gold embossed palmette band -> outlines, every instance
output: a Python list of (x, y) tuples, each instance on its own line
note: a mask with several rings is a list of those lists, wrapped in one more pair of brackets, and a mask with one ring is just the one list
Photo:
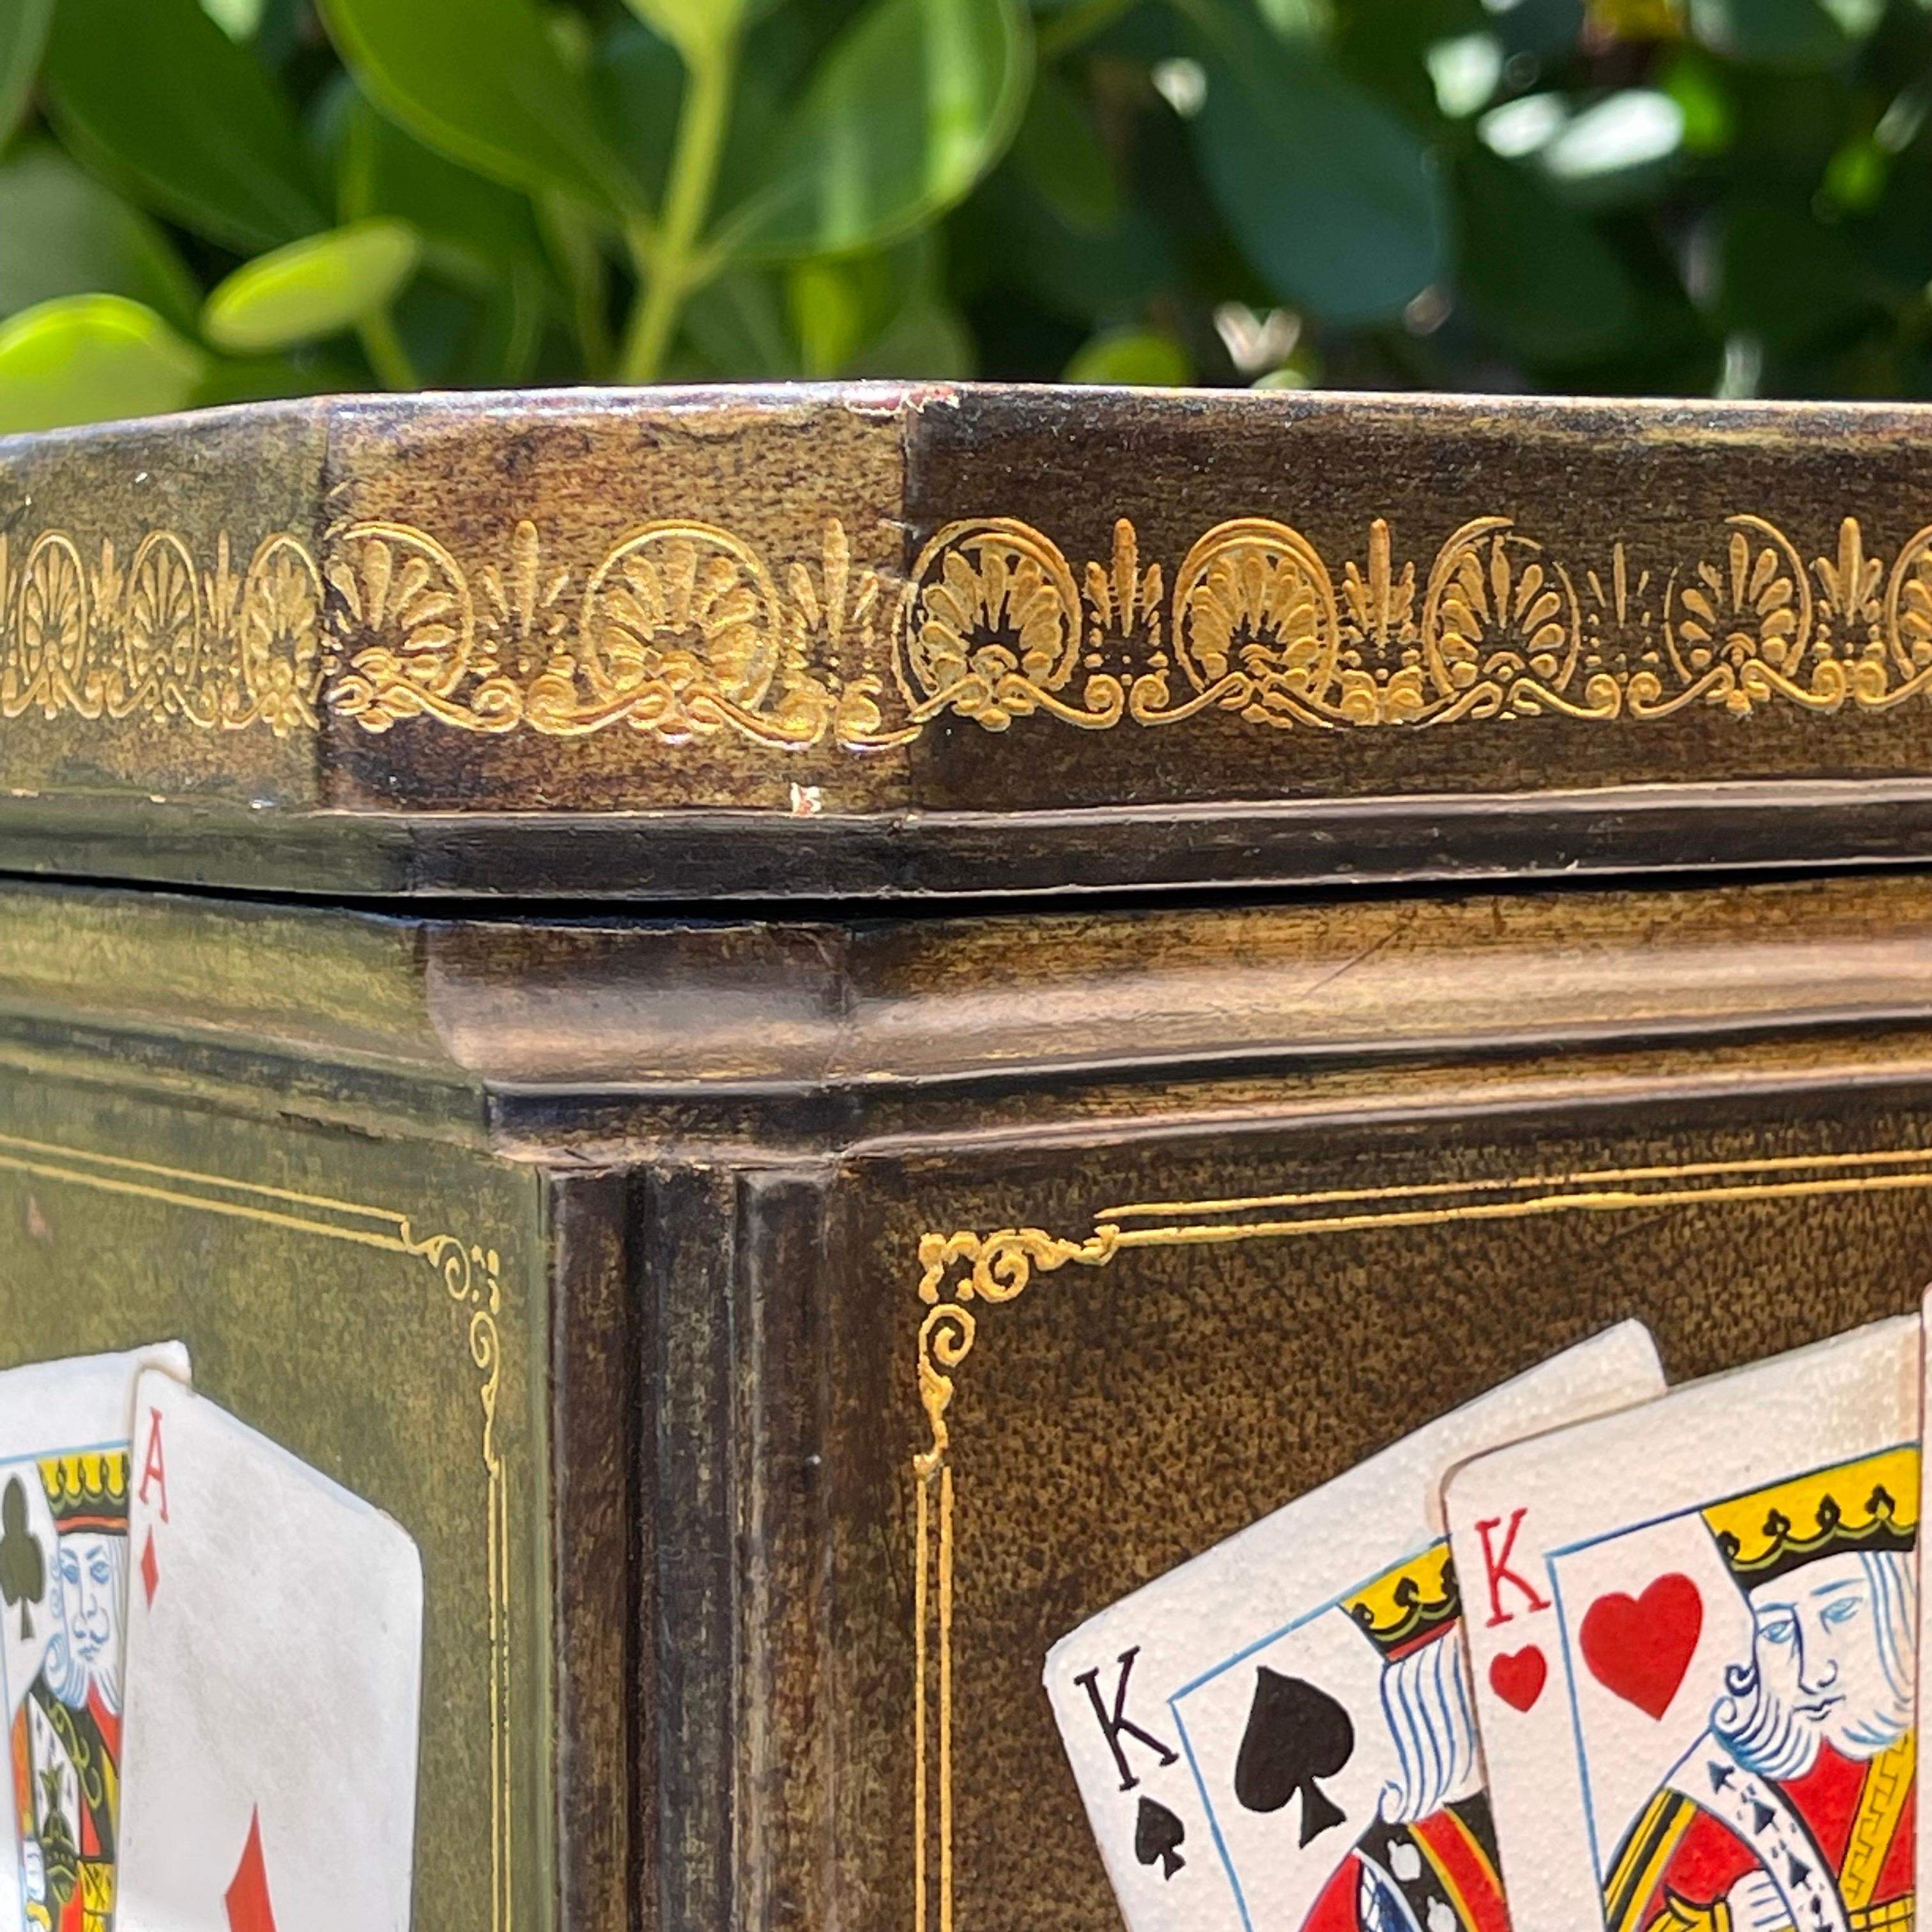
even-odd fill
[(858, 562), (843, 524), (827, 522), (813, 555), (775, 560), (730, 530), (695, 520), (646, 522), (593, 557), (555, 554), (530, 520), (506, 530), (494, 554), (460, 558), (432, 532), (402, 520), (346, 523), (315, 547), (284, 531), (246, 544), (163, 530), (86, 543), (64, 528), (0, 534), (0, 724), (66, 718), (135, 728), (313, 732), (332, 714), (372, 734), (400, 727), (579, 737), (622, 728), (674, 746), (718, 734), (776, 750), (831, 743), (856, 752), (908, 742), (948, 717), (998, 732), (1024, 718), (1090, 730), (1178, 726), (1210, 713), (1292, 731), (1444, 727), (1550, 717), (1641, 724), (1691, 710), (1881, 713), (1932, 691), (1932, 526), (1889, 550), (1870, 544), (1856, 514), (1807, 541), (1758, 514), (1736, 514), (1681, 555), (1645, 557), (1613, 536), (1592, 556), (1560, 554), (1506, 514), (1466, 520), (1418, 565), (1380, 518), (1337, 570), (1290, 524), (1258, 515), (1219, 523), (1175, 559), (1147, 557), (1132, 522), (1116, 523), (1110, 554), (1078, 566), (1042, 530), (998, 516), (950, 523), (922, 547), (904, 579)]

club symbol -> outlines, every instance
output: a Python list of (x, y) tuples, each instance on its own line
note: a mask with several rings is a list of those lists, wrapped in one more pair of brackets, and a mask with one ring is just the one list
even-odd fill
[(1166, 1806), (1144, 1795), (1139, 1802), (1135, 1839), (1135, 1854), (1140, 1865), (1150, 1866), (1157, 1861), (1162, 1864), (1162, 1877), (1168, 1880), (1186, 1863), (1178, 1850), (1185, 1838), (1185, 1827), (1178, 1816)]
[(30, 1610), (44, 1594), (46, 1583), (45, 1556), (40, 1544), (28, 1528), (26, 1493), (18, 1476), (10, 1478), (0, 1504), (0, 1595), (8, 1606), (20, 1609), (22, 1640), (31, 1640), (34, 1634)]
[(1253, 1699), (1235, 1764), (1234, 1786), (1240, 1804), (1252, 1811), (1270, 1813), (1282, 1809), (1298, 1792), (1302, 1798), (1298, 1844), (1305, 1848), (1320, 1833), (1343, 1822), (1346, 1814), (1316, 1782), (1338, 1774), (1350, 1761), (1355, 1742), (1352, 1722), (1342, 1704), (1306, 1681), (1282, 1675), (1258, 1666)]

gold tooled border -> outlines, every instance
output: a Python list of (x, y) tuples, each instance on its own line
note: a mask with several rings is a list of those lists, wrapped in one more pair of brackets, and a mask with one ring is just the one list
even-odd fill
[(482, 1376), (480, 1450), (487, 1484), (488, 1689), (491, 1738), (491, 1932), (512, 1932), (510, 1582), (509, 1510), (503, 1462), (495, 1440), (496, 1408), (502, 1377), (500, 1254), (448, 1232), (418, 1235), (407, 1215), (394, 1210), (0, 1133), (0, 1170), (211, 1213), (367, 1246), (426, 1262), (440, 1274), (452, 1302), (469, 1311), (466, 1334), (470, 1360)]
[(461, 556), (431, 530), (394, 518), (346, 521), (320, 536), (125, 526), (112, 535), (54, 526), (0, 533), (0, 724), (68, 718), (109, 731), (317, 732), (332, 716), (371, 734), (428, 724), (464, 733), (581, 738), (622, 728), (674, 748), (709, 737), (778, 755), (822, 743), (862, 755), (904, 745), (956, 720), (997, 734), (1034, 717), (1086, 731), (1178, 727), (1208, 714), (1290, 732), (1455, 728), (1556, 717), (1599, 724), (1654, 723), (1690, 710), (1870, 716), (1932, 698), (1932, 524), (1892, 546), (1850, 513), (1793, 533), (1744, 509), (1635, 541), (1607, 530), (1552, 548), (1534, 514), (1494, 506), (1414, 552), (1382, 516), (1327, 558), (1294, 524), (1256, 514), (1219, 521), (1180, 553), (1150, 559), (1131, 519), (1116, 518), (1108, 555), (1082, 556), (1017, 518), (975, 514), (938, 528), (902, 574), (829, 517), (812, 543), (768, 554), (743, 532), (686, 517), (654, 519), (590, 547), (520, 517), (508, 530), (465, 532)]
[(1932, 1189), (1932, 1148), (1700, 1162), (1478, 1180), (1206, 1199), (1139, 1202), (1100, 1209), (1090, 1234), (1070, 1240), (1034, 1227), (921, 1235), (916, 1384), (930, 1441), (911, 1458), (914, 1510), (914, 1932), (954, 1932), (952, 1631), (956, 1601), (955, 1486), (947, 1414), (956, 1393), (955, 1373), (976, 1345), (979, 1306), (1015, 1300), (1040, 1274), (1072, 1265), (1102, 1268), (1130, 1249), (1196, 1246), (1362, 1229), (1682, 1206), (1709, 1199), (1760, 1201)]

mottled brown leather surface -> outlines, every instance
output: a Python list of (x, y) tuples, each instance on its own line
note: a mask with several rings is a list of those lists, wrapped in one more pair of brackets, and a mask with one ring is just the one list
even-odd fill
[[(1762, 1199), (1713, 1190), (1687, 1204), (1587, 1207), (1139, 1250), (1040, 1274), (1010, 1302), (974, 1304), (979, 1328), (947, 1415), (957, 1498), (952, 1690), (954, 1918), (958, 1932), (1112, 1926), (1117, 1912), (1039, 1680), (1048, 1646), (1091, 1613), (1418, 1426), (1560, 1348), (1630, 1316), (1651, 1324), (1672, 1380), (1711, 1372), (1912, 1307), (1932, 1269), (1932, 1189), (1920, 1184)], [(854, 1178), (853, 1217), (866, 1231), (835, 1296), (827, 1370), (842, 1477), (830, 1611), (839, 1712), (833, 1754), (841, 1892), (854, 1925), (912, 1923), (915, 1454), (931, 1442), (914, 1380), (921, 1231), (1022, 1224), (1081, 1237), (1103, 1207), (1136, 1200), (1382, 1190), (1549, 1176), (1537, 1194), (1838, 1184), (1866, 1170), (1807, 1165), (1576, 1185), (1564, 1178), (1588, 1172), (1787, 1162), (1929, 1144), (1926, 1111), (1838, 1100), (1708, 1105), (1270, 1129), (928, 1166), (869, 1165)], [(1415, 1212), (1484, 1198), (1479, 1191), (1276, 1210), (1297, 1216)], [(937, 1749), (927, 1823), (937, 1844)]]

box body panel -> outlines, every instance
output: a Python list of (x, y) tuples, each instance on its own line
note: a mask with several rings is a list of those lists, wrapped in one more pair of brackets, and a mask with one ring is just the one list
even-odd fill
[(197, 1388), (239, 1418), (401, 1523), (422, 1556), (426, 1603), (413, 1923), (470, 1932), (551, 1924), (550, 1598), (544, 1240), (536, 1176), (449, 1145), (250, 1118), (182, 1096), (166, 1103), (118, 1086), (104, 1063), (84, 1082), (0, 1066), (0, 1225), (8, 1230), (0, 1283), (6, 1366), (179, 1338), (188, 1346)]

